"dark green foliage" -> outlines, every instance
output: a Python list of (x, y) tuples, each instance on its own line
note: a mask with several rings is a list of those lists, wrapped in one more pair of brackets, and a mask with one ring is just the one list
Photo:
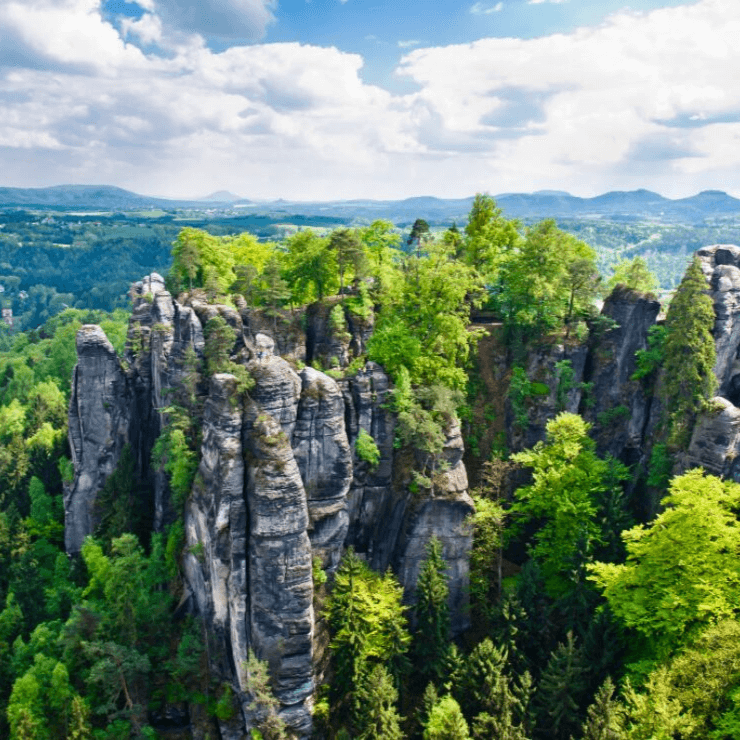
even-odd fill
[(657, 370), (664, 361), (665, 351), (666, 326), (657, 324), (649, 327), (647, 341), (648, 345), (647, 349), (639, 350), (635, 353), (635, 357), (637, 368), (631, 377), (634, 381), (643, 379), (647, 380), (654, 379)]
[(536, 702), (538, 709), (539, 727), (546, 730), (542, 736), (559, 740), (566, 740), (577, 731), (580, 725), (580, 707), (587, 685), (586, 667), (583, 661), (581, 650), (575, 643), (572, 633), (568, 633), (565, 643), (561, 643), (553, 652), (541, 676), (537, 689)]
[(229, 371), (228, 364), (236, 339), (236, 333), (221, 316), (216, 316), (208, 320), (204, 328), (205, 342), (204, 354), (208, 376)]
[(95, 531), (96, 536), (109, 545), (112, 540), (128, 532), (136, 534), (140, 541), (148, 543), (153, 520), (153, 502), (146, 489), (138, 483), (139, 477), (133, 453), (130, 445), (126, 445), (122, 450), (117, 467), (108, 477), (95, 502), (95, 514), (99, 523)]
[(416, 584), (416, 603), (415, 607), (416, 629), (414, 636), (414, 652), (422, 678), (442, 682), (446, 674), (446, 659), (449, 647), (450, 616), (448, 602), (449, 589), (447, 584), (446, 563), (443, 557), (441, 542), (433, 536), (427, 544), (427, 556), (422, 564)]
[(698, 413), (708, 409), (708, 402), (717, 388), (717, 380), (712, 369), (716, 360), (715, 344), (712, 334), (715, 319), (713, 303), (708, 293), (708, 284), (696, 257), (689, 267), (683, 280), (671, 302), (665, 324), (666, 333), (664, 347), (665, 358), (663, 365), (664, 374), (661, 395), (667, 417), (670, 444), (682, 448), (688, 444), (692, 422)]

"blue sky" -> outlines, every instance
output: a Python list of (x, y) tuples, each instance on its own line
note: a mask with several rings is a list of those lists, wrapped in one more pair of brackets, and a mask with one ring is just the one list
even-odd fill
[(467, 2), (351, 0), (0, 0), (0, 169), (4, 185), (39, 186), (66, 183), (108, 183), (155, 195), (190, 198), (223, 188), (251, 198), (333, 199), (363, 197), (392, 198), (420, 195), (463, 197), (478, 191), (501, 192), (559, 189), (581, 195), (646, 187), (676, 198), (715, 187), (740, 196), (740, 4), (735, 0), (471, 0)]

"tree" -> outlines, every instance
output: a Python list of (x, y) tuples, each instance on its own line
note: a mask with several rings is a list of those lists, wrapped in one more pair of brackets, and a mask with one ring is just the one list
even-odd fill
[(716, 359), (716, 350), (712, 334), (715, 318), (713, 303), (708, 293), (708, 286), (699, 261), (696, 257), (689, 267), (670, 305), (665, 324), (666, 331), (664, 350), (662, 401), (668, 417), (669, 440), (675, 447), (682, 447), (688, 444), (693, 422), (697, 414), (708, 409), (708, 401), (716, 392), (717, 382), (713, 369)]
[(328, 239), (320, 237), (310, 230), (304, 230), (296, 233), (285, 242), (289, 252), (286, 257), (287, 265), (287, 278), (292, 290), (293, 300), (297, 303), (303, 303), (314, 299), (323, 300), (325, 296), (330, 295), (338, 286), (338, 272), (335, 251), (330, 248)]
[(417, 218), (414, 223), (407, 239), (407, 245), (411, 247), (416, 246), (417, 256), (421, 257), (421, 245), (423, 243), (431, 238), (429, 224), (423, 219)]
[(526, 230), (525, 237), (502, 266), (501, 291), (495, 298), (509, 334), (537, 335), (552, 330), (576, 317), (587, 314), (597, 294), (596, 254), (591, 247), (557, 228), (555, 221), (548, 219)]
[(588, 436), (589, 425), (578, 415), (563, 412), (546, 424), (546, 441), (538, 443), (530, 450), (512, 455), (512, 460), (532, 469), (533, 484), (517, 489), (512, 511), (520, 522), (535, 522), (539, 525), (529, 549), (530, 554), (541, 567), (548, 593), (553, 597), (564, 596), (572, 586), (571, 576), (578, 561), (591, 555), (602, 537), (599, 519), (599, 503), (609, 484), (616, 485), (626, 477), (626, 468), (613, 461), (606, 461), (596, 457), (594, 443)]
[(630, 260), (622, 259), (613, 266), (614, 274), (609, 280), (607, 284), (610, 289), (613, 289), (619, 285), (647, 294), (655, 294), (659, 287), (658, 279), (649, 269), (644, 259), (638, 255), (634, 257)]
[(466, 262), (484, 275), (488, 284), (496, 281), (500, 265), (513, 251), (521, 239), (518, 229), (519, 225), (516, 221), (511, 221), (504, 218), (501, 210), (489, 195), (477, 193), (474, 199), (464, 232), (465, 236), (462, 242), (462, 256)]
[(404, 736), (400, 728), (400, 719), (395, 706), (398, 699), (398, 693), (395, 687), (391, 676), (382, 664), (377, 664), (361, 680), (355, 694), (355, 727), (358, 740), (401, 740)]
[(246, 692), (251, 698), (249, 709), (255, 713), (260, 734), (263, 740), (287, 740), (288, 736), (284, 720), (278, 715), (279, 702), (274, 695), (270, 682), (267, 662), (258, 660), (250, 648), (244, 667)]
[(566, 740), (580, 727), (580, 703), (587, 687), (586, 668), (583, 662), (580, 648), (576, 647), (573, 634), (569, 632), (565, 643), (560, 643), (552, 653), (539, 681), (536, 698), (540, 716), (540, 726), (548, 728), (548, 736), (560, 740)]
[(329, 240), (329, 247), (335, 251), (340, 283), (340, 294), (344, 293), (344, 277), (349, 267), (356, 277), (361, 277), (363, 273), (365, 264), (365, 255), (362, 243), (356, 231), (345, 228), (333, 231)]
[(597, 692), (593, 702), (588, 708), (586, 720), (582, 727), (583, 740), (620, 740), (624, 738), (622, 722), (624, 715), (624, 708), (614, 697), (615, 687), (610, 677), (608, 677)]
[(427, 557), (422, 563), (416, 585), (416, 599), (415, 612), (417, 625), (414, 637), (414, 649), (422, 677), (439, 681), (443, 678), (445, 671), (445, 662), (449, 647), (450, 612), (448, 603), (449, 589), (447, 584), (446, 563), (442, 554), (442, 545), (439, 539), (432, 537), (427, 544)]
[(673, 479), (669, 493), (662, 503), (666, 508), (649, 526), (639, 525), (622, 534), (627, 550), (627, 561), (622, 564), (596, 563), (590, 566), (592, 578), (603, 592), (613, 613), (627, 626), (647, 638), (657, 652), (675, 649), (688, 635), (715, 620), (731, 617), (740, 606), (740, 534), (735, 513), (740, 503), (740, 485), (705, 475), (697, 468)]
[(213, 375), (217, 373), (228, 372), (229, 357), (236, 341), (236, 333), (227, 323), (222, 316), (218, 315), (208, 320), (204, 329), (205, 341), (204, 355), (208, 374)]
[(362, 677), (378, 663), (388, 667), (395, 681), (400, 684), (401, 675), (406, 669), (405, 656), (410, 640), (406, 627), (405, 608), (401, 603), (403, 591), (390, 571), (383, 576), (371, 571), (350, 548), (345, 554), (336, 573), (334, 585), (328, 607), (329, 622), (333, 637), (331, 644), (335, 673), (332, 690), (335, 705), (343, 704), (359, 686)]
[(431, 710), (423, 735), (424, 740), (470, 740), (469, 728), (457, 702), (452, 696), (448, 694), (440, 699)]
[(265, 266), (264, 271), (261, 277), (262, 287), (258, 292), (262, 302), (267, 308), (266, 313), (273, 317), (273, 328), (276, 333), (277, 329), (277, 317), (279, 314), (279, 309), (290, 299), (291, 293), (287, 282), (282, 276), (281, 266), (277, 257), (272, 255)]

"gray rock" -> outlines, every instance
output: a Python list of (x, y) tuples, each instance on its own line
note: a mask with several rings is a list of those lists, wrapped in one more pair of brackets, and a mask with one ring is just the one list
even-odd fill
[(323, 567), (331, 572), (338, 566), (347, 532), (349, 520), (347, 506), (347, 496), (353, 476), (352, 452), (347, 437), (344, 414), (345, 406), (341, 391), (333, 379), (309, 366), (301, 371), (302, 388), (292, 443), (294, 455), (305, 486), (311, 527), (309, 533), (314, 554), (321, 558)]
[(74, 370), (69, 412), (69, 440), (75, 472), (72, 484), (65, 492), (64, 500), (65, 514), (65, 546), (68, 553), (78, 553), (86, 536), (92, 533), (97, 525), (94, 508), (97, 497), (107, 478), (115, 469), (124, 446), (129, 442), (130, 408), (130, 390), (126, 375), (114, 349), (100, 327), (86, 324), (78, 331), (76, 339), (78, 362)]

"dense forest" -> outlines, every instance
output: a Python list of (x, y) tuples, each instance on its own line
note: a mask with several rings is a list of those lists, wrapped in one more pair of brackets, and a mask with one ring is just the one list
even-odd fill
[[(171, 244), (183, 227), (199, 228), (215, 236), (234, 236), (246, 230), (263, 241), (279, 241), (302, 228), (311, 227), (322, 235), (337, 227), (367, 228), (371, 222), (353, 217), (351, 210), (343, 217), (278, 213), (227, 214), (198, 211), (65, 212), (58, 210), (26, 210), (6, 208), (0, 211), (0, 304), (13, 312), (15, 330), (35, 329), (65, 308), (113, 310), (127, 307), (130, 283), (155, 270), (164, 274), (169, 269)], [(597, 264), (603, 275), (611, 275), (617, 262), (639, 256), (644, 259), (664, 290), (676, 289), (692, 253), (701, 246), (714, 243), (737, 243), (740, 239), (740, 227), (735, 218), (715, 218), (696, 224), (684, 224), (598, 218), (560, 219), (557, 226), (589, 244), (596, 252)], [(408, 252), (412, 222), (397, 222), (392, 228), (401, 237), (400, 249)], [(428, 219), (432, 235), (442, 237), (450, 223)], [(0, 346), (8, 347), (6, 333), (0, 325)], [(519, 228), (536, 225), (525, 219)]]
[[(393, 381), (388, 403), (396, 419), (394, 446), (411, 453), (411, 489), (433, 496), (447, 469), (443, 453), (448, 428), (461, 419), (475, 508), (471, 526), (469, 630), (452, 635), (445, 559), (439, 541), (431, 537), (410, 607), (393, 572), (376, 573), (349, 548), (333, 573), (314, 562), (314, 607), (324, 620), (329, 648), (325, 683), (317, 688), (312, 725), (316, 738), (594, 740), (740, 737), (740, 485), (680, 466), (698, 417), (712, 412), (715, 316), (705, 276), (694, 259), (648, 345), (637, 353), (634, 381), (658, 398), (660, 408), (647, 467), (601, 454), (590, 423), (565, 407), (575, 384), (569, 359), (557, 363), (556, 408), (537, 443), (523, 445), (538, 399), (549, 391), (540, 378), (528, 376), (527, 359), (533, 348), (595, 344), (615, 326), (596, 306), (614, 290), (651, 300), (660, 284), (644, 259), (623, 248), (608, 280), (601, 277), (596, 250), (549, 220), (525, 226), (505, 218), (490, 197), (477, 195), (465, 227), (434, 230), (419, 219), (405, 235), (385, 220), (354, 228), (303, 229), (272, 241), (178, 225), (121, 226), (115, 239), (95, 223), (49, 222), (57, 248), (24, 249), (26, 266), (49, 291), (23, 325), (39, 327), (3, 337), (0, 370), (0, 736), (26, 740), (218, 737), (213, 719), (226, 720), (236, 712), (231, 687), (211, 679), (208, 633), (202, 620), (182, 608), (183, 523), (180, 517), (153, 532), (151, 514), (136, 505), (142, 498), (129, 449), (98, 495), (97, 529), (74, 558), (64, 552), (63, 492), (73, 476), (66, 428), (77, 330), (84, 324), (99, 324), (119, 354), (135, 358), (143, 337), (117, 297), (128, 260), (165, 272), (169, 292), (228, 306), (255, 306), (274, 327), (292, 322), (309, 305), (325, 307), (334, 333), (347, 333), (349, 321), (372, 327), (365, 347), (313, 361), (329, 377), (346, 378), (371, 360), (383, 367)], [(179, 509), (193, 490), (202, 435), (201, 382), (194, 359), (153, 451), (151, 464), (166, 475)], [(205, 326), (204, 375), (229, 373), (244, 404), (254, 384), (249, 371), (231, 352), (235, 332), (215, 313)], [(252, 654), (245, 668), (253, 701), (253, 738), (291, 737), (273, 695), (269, 667)], [(14, 253), (26, 238), (19, 215), (17, 225), (4, 227), (2, 283), (18, 302), (24, 285)], [(504, 366), (500, 403), (486, 394), (479, 343), (492, 336)], [(100, 286), (101, 266), (64, 261), (77, 248), (93, 253), (121, 262)], [(94, 281), (110, 314), (79, 305), (56, 312), (68, 293), (92, 295)], [(375, 439), (360, 434), (355, 453), (370, 467), (379, 463)], [(602, 432), (628, 411), (615, 406), (599, 418)]]

